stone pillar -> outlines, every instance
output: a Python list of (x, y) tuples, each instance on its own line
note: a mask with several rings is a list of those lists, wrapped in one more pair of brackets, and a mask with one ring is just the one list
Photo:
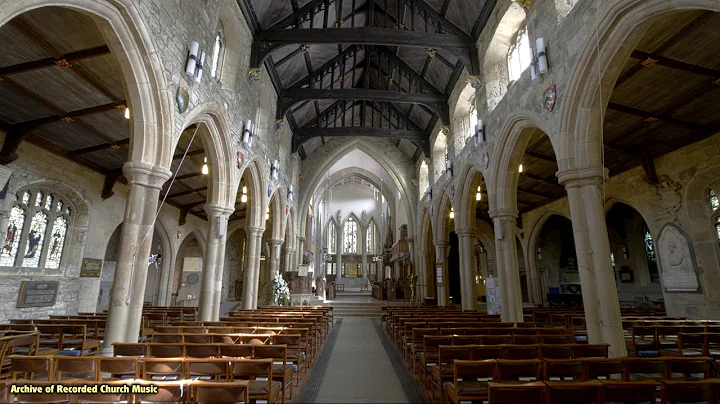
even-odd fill
[(422, 304), (427, 294), (428, 276), (427, 271), (426, 252), (422, 249), (418, 254), (417, 258), (415, 262), (417, 263), (416, 269), (416, 273), (418, 276), (418, 286), (417, 294), (419, 303)]
[(477, 298), (475, 284), (474, 251), (474, 245), (475, 231), (467, 229), (463, 229), (457, 232), (459, 239), (460, 271), (461, 290), (462, 300), (462, 310), (468, 310), (477, 311)]
[[(222, 285), (224, 274), (225, 252), (227, 240), (228, 223), (229, 217), (234, 211), (234, 207), (226, 207), (221, 205), (213, 207), (214, 213), (220, 222), (224, 230), (221, 236), (218, 236), (218, 244), (216, 256), (213, 297), (212, 314), (213, 321), (219, 321), (220, 307), (221, 303)], [(208, 215), (209, 219), (211, 216), (209, 213)]]
[(358, 244), (361, 251), (361, 267), (363, 283), (364, 285), (369, 278), (369, 270), (367, 248), (367, 227), (361, 232), (362, 236), (358, 238), (362, 241)]
[(260, 258), (262, 254), (263, 246), (263, 236), (265, 229), (260, 230), (256, 237), (255, 251), (253, 269), (254, 267), (254, 280), (251, 285), (253, 289), (253, 304), (252, 308), (256, 310), (258, 306), (259, 290), (259, 286), (260, 270), (261, 266), (260, 262)]
[(559, 182), (565, 185), (567, 190), (573, 226), (588, 334), (591, 343), (610, 343), (610, 357), (626, 356), (626, 348), (624, 339), (617, 292), (617, 287), (610, 257), (610, 248), (605, 219), (604, 202), (600, 187), (607, 175), (607, 170), (602, 167), (588, 167), (588, 168), (564, 170), (557, 173)]
[(543, 304), (542, 293), (547, 293), (540, 290), (540, 286), (537, 265), (537, 250), (533, 251), (529, 250), (526, 257), (528, 266), (527, 267), (527, 277), (528, 295), (530, 303)]
[(170, 177), (171, 171), (152, 167), (149, 173), (145, 174), (147, 178), (144, 189), (145, 193), (143, 201), (141, 224), (139, 228), (137, 249), (134, 255), (135, 261), (135, 267), (132, 273), (130, 300), (130, 308), (127, 326), (127, 342), (136, 342), (140, 335), (145, 292), (145, 287), (147, 282), (148, 260), (151, 251), (160, 192), (163, 185)]
[(256, 300), (259, 278), (259, 246), (264, 229), (257, 227), (249, 227), (246, 229), (247, 241), (247, 247), (246, 259), (243, 283), (243, 288), (242, 309), (255, 309)]
[[(222, 271), (224, 263), (224, 254), (220, 254), (224, 247), (226, 236), (228, 215), (232, 213), (230, 208), (220, 205), (207, 204), (205, 207), (208, 219), (208, 226), (204, 265), (202, 275), (201, 292), (199, 298), (199, 315), (200, 321), (214, 321), (218, 314), (215, 313), (216, 307), (215, 297), (216, 283), (219, 274), (220, 285), (222, 281)], [(219, 301), (217, 308), (219, 312)]]
[(298, 266), (303, 264), (304, 260), (304, 247), (306, 239), (305, 237), (299, 237), (297, 238), (298, 242), (297, 259), (298, 260), (296, 260), (292, 269), (294, 271), (297, 267)]
[(294, 270), (294, 268), (293, 263), (296, 255), (294, 249), (286, 247), (285, 252), (285, 268), (282, 270), (285, 272), (289, 272)]
[(278, 239), (271, 239), (270, 244), (270, 254), (271, 256), (266, 259), (269, 259), (270, 275), (268, 280), (270, 287), (270, 304), (274, 304), (273, 285), (274, 280), (277, 276), (281, 276), (280, 273), (280, 266), (281, 248), (284, 240)]
[(449, 306), (449, 301), (447, 291), (448, 287), (448, 283), (447, 274), (448, 276), (446, 253), (448, 245), (446, 244), (435, 244), (436, 252), (436, 258), (435, 267), (432, 268), (432, 274), (435, 275), (437, 266), (442, 266), (442, 286), (437, 285), (437, 306)]
[(118, 342), (137, 342), (135, 341), (127, 341), (127, 334), (130, 306), (130, 294), (133, 268), (135, 261), (135, 254), (142, 221), (144, 202), (146, 194), (145, 190), (152, 167), (144, 164), (127, 162), (123, 167), (124, 174), (128, 182), (129, 189), (127, 198), (118, 251), (118, 258), (112, 286), (102, 353), (106, 356), (113, 356), (112, 344)]
[(336, 258), (336, 285), (341, 278), (342, 280), (342, 254), (344, 250), (342, 241), (343, 237), (340, 231), (337, 231), (338, 237), (336, 237), (336, 253), (337, 251)]
[(515, 233), (517, 212), (501, 212), (493, 212), (491, 216), (494, 222), (496, 243), (496, 251), (498, 263), (498, 276), (500, 288), (501, 316), (502, 321), (507, 322), (523, 322), (522, 300)]

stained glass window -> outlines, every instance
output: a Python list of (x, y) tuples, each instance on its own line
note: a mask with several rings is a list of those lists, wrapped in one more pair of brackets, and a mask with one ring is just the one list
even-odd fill
[(719, 215), (716, 219), (716, 221), (715, 226), (718, 239), (720, 240), (720, 217)]
[(654, 243), (650, 233), (647, 229), (644, 236), (644, 244), (647, 257), (648, 261), (652, 262), (656, 262), (656, 258), (654, 248)]
[(344, 253), (357, 253), (357, 222), (353, 218), (349, 218), (346, 222), (344, 226)]
[(0, 254), (0, 266), (14, 266), (25, 220), (25, 213), (23, 209), (17, 205), (12, 208), (8, 225), (6, 239), (4, 243), (2, 251)]
[(720, 200), (713, 189), (709, 189), (709, 203), (712, 210), (713, 211), (717, 211), (720, 206)]
[(327, 243), (328, 253), (331, 254), (336, 254), (337, 237), (336, 232), (336, 227), (335, 225), (332, 221), (328, 223), (328, 232)]
[(19, 196), (19, 203), (11, 210), (7, 234), (0, 255), (0, 266), (20, 266), (32, 268), (44, 267), (54, 269), (59, 268), (64, 250), (64, 246), (70, 224), (70, 217), (71, 211), (66, 202), (50, 193), (42, 190), (25, 190)]
[(507, 58), (508, 66), (509, 80), (512, 81), (519, 79), (523, 71), (529, 67), (530, 63), (530, 47), (527, 32), (527, 28), (523, 26), (517, 33), (513, 42), (509, 49)]
[(366, 252), (369, 253), (373, 253), (374, 249), (373, 247), (375, 243), (375, 225), (374, 221), (370, 221), (370, 222), (367, 229), (366, 236)]
[(59, 268), (63, 250), (65, 238), (67, 231), (67, 220), (63, 215), (55, 219), (50, 237), (48, 254), (45, 267), (48, 268)]
[(33, 215), (28, 234), (26, 248), (22, 265), (24, 267), (34, 268), (38, 267), (43, 248), (43, 240), (48, 222), (47, 215), (42, 211), (38, 211)]

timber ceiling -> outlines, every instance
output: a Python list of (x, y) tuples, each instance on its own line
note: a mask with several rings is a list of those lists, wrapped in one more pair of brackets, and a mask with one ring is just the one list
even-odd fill
[(395, 139), (397, 147), (416, 161), (423, 151), (429, 157), (429, 136), (436, 123), (449, 124), (447, 99), (465, 67), (473, 74), (480, 73), (475, 44), (497, 0), (237, 0), (254, 35), (251, 69), (266, 66), (279, 97), (277, 119), (287, 118), (293, 132), (293, 152), (297, 151), (302, 159), (324, 144), (328, 136), (369, 136)]

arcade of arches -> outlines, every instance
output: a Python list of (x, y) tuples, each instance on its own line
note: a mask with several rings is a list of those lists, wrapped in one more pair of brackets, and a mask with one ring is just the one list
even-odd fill
[[(371, 305), (438, 305), (497, 314), (506, 322), (522, 322), (533, 308), (582, 307), (590, 343), (609, 343), (611, 356), (627, 355), (622, 319), (624, 310), (649, 308), (677, 318), (720, 320), (720, 50), (720, 6), (716, 0), (356, 0), (233, 0), (172, 2), (69, 0), (0, 0), (0, 132), (3, 138), (0, 153), (0, 321), (107, 311), (103, 353), (112, 353), (112, 343), (136, 341), (145, 306), (197, 307), (198, 321), (218, 321), (229, 312), (273, 304), (351, 306), (355, 300)], [(54, 294), (32, 294), (40, 284)], [(287, 283), (288, 296), (275, 289)]]

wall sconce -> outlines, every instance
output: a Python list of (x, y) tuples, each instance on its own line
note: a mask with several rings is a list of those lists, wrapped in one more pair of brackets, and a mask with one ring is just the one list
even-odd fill
[(288, 200), (292, 202), (294, 199), (293, 187), (292, 184), (290, 184), (288, 190), (287, 196)]
[(482, 197), (481, 188), (481, 186), (478, 186), (475, 198), (476, 201), (481, 201)]
[(186, 75), (193, 77), (193, 81), (196, 83), (200, 83), (202, 76), (203, 66), (205, 59), (206, 53), (199, 50), (199, 46), (198, 42), (191, 42), (186, 65)]
[(248, 120), (245, 124), (242, 141), (248, 148), (251, 147), (253, 138), (253, 134), (252, 130), (253, 128), (252, 121)]
[(542, 260), (542, 254), (543, 252), (541, 247), (538, 247), (537, 250), (537, 258), (538, 260)]
[(536, 80), (538, 78), (538, 74), (542, 75), (546, 74), (548, 70), (548, 66), (546, 53), (546, 49), (544, 43), (544, 38), (537, 38), (535, 47), (530, 49), (531, 55), (531, 74), (532, 80)]
[(247, 195), (247, 188), (243, 182), (241, 185), (242, 186), (241, 203), (246, 203), (248, 198)]
[(430, 202), (432, 198), (432, 191), (429, 185), (426, 188), (425, 192), (425, 196), (426, 202)]
[(454, 213), (454, 209), (452, 206), (450, 212), (449, 217), (450, 219), (454, 219), (455, 215)]
[(474, 138), (475, 136), (475, 146), (477, 146), (485, 140), (485, 136), (484, 132), (483, 123), (482, 119), (478, 119), (478, 121), (476, 124)]
[(629, 253), (627, 247), (623, 246), (622, 251), (622, 255), (624, 259), (628, 259), (629, 257)]
[(129, 107), (126, 106), (125, 108), (124, 115), (125, 119), (130, 119), (130, 111)]
[(445, 174), (447, 180), (450, 180), (453, 174), (452, 169), (452, 164), (449, 159), (449, 155), (446, 153), (445, 159), (446, 163), (446, 167)]
[(202, 167), (201, 172), (203, 175), (207, 175), (209, 172), (209, 168), (207, 162), (207, 157), (204, 157), (204, 162)]
[(519, 166), (519, 173), (522, 173), (523, 171), (523, 166), (522, 162)]
[(275, 180), (279, 179), (278, 178), (279, 168), (279, 161), (276, 159), (272, 161), (271, 166), (271, 178)]

